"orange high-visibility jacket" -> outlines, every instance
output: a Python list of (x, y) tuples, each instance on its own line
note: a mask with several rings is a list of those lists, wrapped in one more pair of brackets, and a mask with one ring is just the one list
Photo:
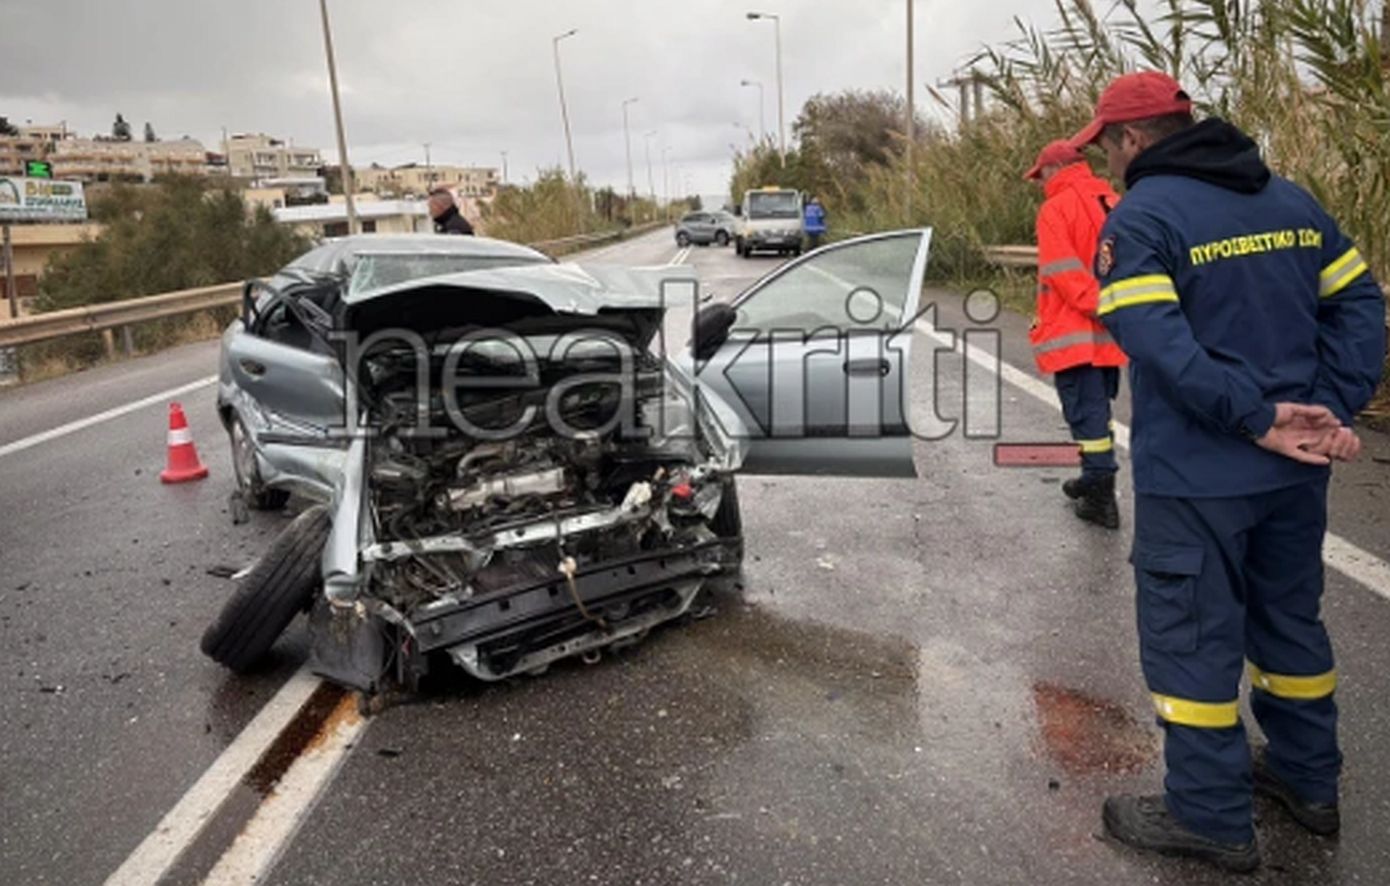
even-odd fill
[(1029, 335), (1039, 369), (1048, 374), (1086, 364), (1111, 367), (1125, 366), (1126, 357), (1096, 317), (1100, 287), (1093, 273), (1099, 234), (1110, 209), (1117, 205), (1119, 199), (1109, 184), (1094, 175), (1086, 163), (1075, 163), (1055, 174), (1045, 185), (1046, 198), (1038, 214), (1036, 225), (1039, 254), (1038, 273), (1037, 315)]

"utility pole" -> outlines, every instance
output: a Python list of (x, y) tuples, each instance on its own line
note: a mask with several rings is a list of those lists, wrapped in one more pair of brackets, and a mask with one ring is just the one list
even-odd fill
[(914, 151), (915, 133), (914, 22), (914, 0), (907, 0), (906, 13), (906, 116), (905, 122), (906, 220), (910, 223), (912, 217), (913, 201), (915, 186)]
[(14, 270), (14, 263), (12, 243), (11, 226), (9, 222), (5, 222), (1, 227), (3, 227), (3, 258), (5, 266), (5, 285), (6, 297), (8, 301), (11, 319), (17, 319), (19, 315), (17, 299), (17, 288)]
[(622, 101), (623, 120), (626, 154), (628, 186), (628, 197), (632, 199), (636, 195), (633, 171), (628, 109), (629, 105), (638, 101), (637, 96)]
[(430, 153), (431, 142), (424, 142), (423, 145), (425, 156), (426, 175), (427, 191), (432, 190), (434, 178), (432, 172), (432, 167)]
[(501, 178), (501, 183), (506, 184), (508, 180), (508, 152), (504, 150), (500, 152), (502, 161)]
[[(973, 70), (967, 73), (937, 82), (939, 87), (956, 87), (959, 91), (959, 118), (962, 126), (979, 116), (983, 107), (983, 79)], [(973, 110), (971, 99), (973, 93), (974, 105)]]
[(326, 0), (320, 0), (321, 15), (333, 108), (334, 112), (339, 161), (349, 234), (359, 233), (359, 228), (353, 195), (353, 176), (348, 156), (340, 103), (338, 82)]
[(780, 16), (776, 14), (752, 12), (748, 12), (746, 17), (750, 20), (770, 20), (774, 22), (775, 36), (776, 76), (778, 99), (778, 136), (781, 165), (785, 168), (786, 154), (786, 136), (784, 113), (784, 98), (780, 30)]
[(584, 215), (576, 169), (570, 124), (564, 92), (559, 50), (560, 41), (575, 35), (578, 29), (571, 29), (553, 38), (553, 54), (558, 93), (567, 151), (570, 177), (574, 192), (578, 228), (582, 232), (584, 228)]

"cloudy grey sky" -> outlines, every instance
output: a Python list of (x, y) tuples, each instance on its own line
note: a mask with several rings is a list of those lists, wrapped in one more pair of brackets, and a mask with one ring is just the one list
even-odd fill
[[(670, 151), (673, 193), (687, 180), (697, 193), (721, 193), (727, 186), (731, 144), (743, 144), (758, 127), (757, 90), (738, 86), (743, 77), (765, 82), (767, 127), (775, 133), (776, 105), (773, 24), (745, 20), (749, 8), (781, 14), (788, 131), (803, 100), (819, 91), (905, 87), (905, 0), (330, 0), (350, 156), (354, 165), (423, 161), (423, 142), (431, 142), (433, 162), (499, 165), (505, 149), (513, 181), (533, 177), (537, 168), (563, 162), (564, 147), (551, 52), (551, 37), (573, 27), (580, 32), (560, 45), (578, 164), (597, 183), (626, 187), (621, 100), (638, 96), (630, 111), (637, 188), (646, 190), (645, 131), (660, 131), (652, 146), (657, 191), (662, 186), (661, 145)], [(194, 136), (215, 150), (222, 131), (263, 131), (336, 156), (317, 1), (303, 0), (0, 0), (0, 113), (15, 122), (66, 123), (84, 135), (107, 131), (118, 110), (139, 129), (149, 120), (161, 137)], [(937, 110), (921, 84), (944, 77), (982, 44), (1013, 36), (1012, 16), (1051, 21), (1051, 0), (916, 0), (918, 99), (925, 112)]]

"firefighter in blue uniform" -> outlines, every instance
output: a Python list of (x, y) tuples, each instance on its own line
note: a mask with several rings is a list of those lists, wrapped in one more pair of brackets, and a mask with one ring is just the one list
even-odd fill
[[(1252, 820), (1252, 789), (1274, 796), (1305, 828), (1325, 836), (1338, 831), (1338, 773), (1334, 657), (1319, 611), (1323, 582), (1321, 555), (1331, 461), (1354, 459), (1361, 449), (1351, 421), (1374, 394), (1385, 360), (1385, 301), (1360, 252), (1310, 194), (1268, 170), (1254, 141), (1222, 119), (1193, 120), (1190, 99), (1168, 75), (1146, 72), (1121, 76), (1102, 93), (1093, 122), (1072, 140), (1077, 147), (1098, 142), (1127, 192), (1102, 229), (1095, 270), (1102, 288), (1096, 313), (1131, 360), (1135, 534), (1133, 550), (1142, 669), (1165, 733), (1166, 788), (1162, 796), (1108, 798), (1102, 813), (1109, 834), (1137, 848), (1201, 858), (1233, 870), (1253, 870), (1260, 861)], [(1253, 758), (1238, 711), (1239, 684), (1249, 669), (1253, 712), (1269, 742)]]

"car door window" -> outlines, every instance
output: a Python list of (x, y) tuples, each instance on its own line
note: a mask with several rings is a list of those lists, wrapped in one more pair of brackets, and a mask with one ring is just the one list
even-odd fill
[(736, 330), (756, 332), (761, 337), (777, 331), (862, 330), (890, 331), (899, 327), (910, 291), (915, 257), (922, 239), (916, 231), (847, 243), (810, 256), (755, 288), (737, 302)]

